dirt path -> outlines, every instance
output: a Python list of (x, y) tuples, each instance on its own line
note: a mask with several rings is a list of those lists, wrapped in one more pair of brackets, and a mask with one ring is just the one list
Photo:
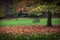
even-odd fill
[(0, 27), (0, 33), (8, 33), (17, 34), (30, 33), (59, 33), (60, 35), (60, 25), (58, 26), (54, 25), (53, 27), (48, 27), (37, 25), (39, 26), (15, 26), (17, 27), (13, 26), (11, 26), (7, 27), (9, 26), (5, 27)]

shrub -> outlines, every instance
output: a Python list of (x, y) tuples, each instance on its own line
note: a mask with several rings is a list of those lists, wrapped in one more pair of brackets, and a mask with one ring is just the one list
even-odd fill
[(59, 40), (60, 38), (60, 34), (41, 34), (37, 33), (33, 34), (18, 34), (14, 35), (9, 33), (5, 34), (6, 33), (2, 34), (0, 32), (0, 40)]

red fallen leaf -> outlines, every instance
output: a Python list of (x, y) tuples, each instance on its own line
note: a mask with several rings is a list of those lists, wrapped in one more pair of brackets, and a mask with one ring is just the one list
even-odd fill
[(16, 27), (12, 26), (8, 26), (10, 27), (1, 27), (0, 29), (0, 33), (5, 33), (3, 32), (8, 33), (17, 34), (17, 33), (21, 34), (26, 33), (60, 33), (60, 28), (56, 27), (58, 26), (54, 27), (56, 26), (51, 27), (39, 26), (14, 26)]

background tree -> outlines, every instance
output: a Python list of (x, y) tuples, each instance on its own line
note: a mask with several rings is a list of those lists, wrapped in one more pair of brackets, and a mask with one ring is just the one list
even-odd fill
[[(48, 20), (47, 20), (47, 26), (52, 26), (52, 19), (51, 18), (52, 18), (52, 12), (51, 12), (51, 9), (54, 9), (54, 6), (53, 5), (56, 5), (57, 2), (56, 2), (56, 0), (42, 0), (42, 2), (46, 3), (44, 5), (51, 5), (46, 8), (48, 9)], [(58, 2), (59, 0), (57, 0)], [(52, 5), (52, 6), (51, 6)]]

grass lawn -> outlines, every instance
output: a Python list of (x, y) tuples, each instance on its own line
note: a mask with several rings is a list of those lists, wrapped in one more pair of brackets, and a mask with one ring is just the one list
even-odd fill
[[(14, 26), (27, 25), (46, 25), (47, 23), (47, 18), (42, 18), (41, 17), (40, 22), (36, 23), (32, 22), (35, 20), (31, 18), (18, 18), (16, 19), (6, 19), (0, 20), (0, 26)], [(57, 25), (60, 24), (59, 20), (60, 22), (60, 18), (52, 18), (52, 23), (53, 25)]]

